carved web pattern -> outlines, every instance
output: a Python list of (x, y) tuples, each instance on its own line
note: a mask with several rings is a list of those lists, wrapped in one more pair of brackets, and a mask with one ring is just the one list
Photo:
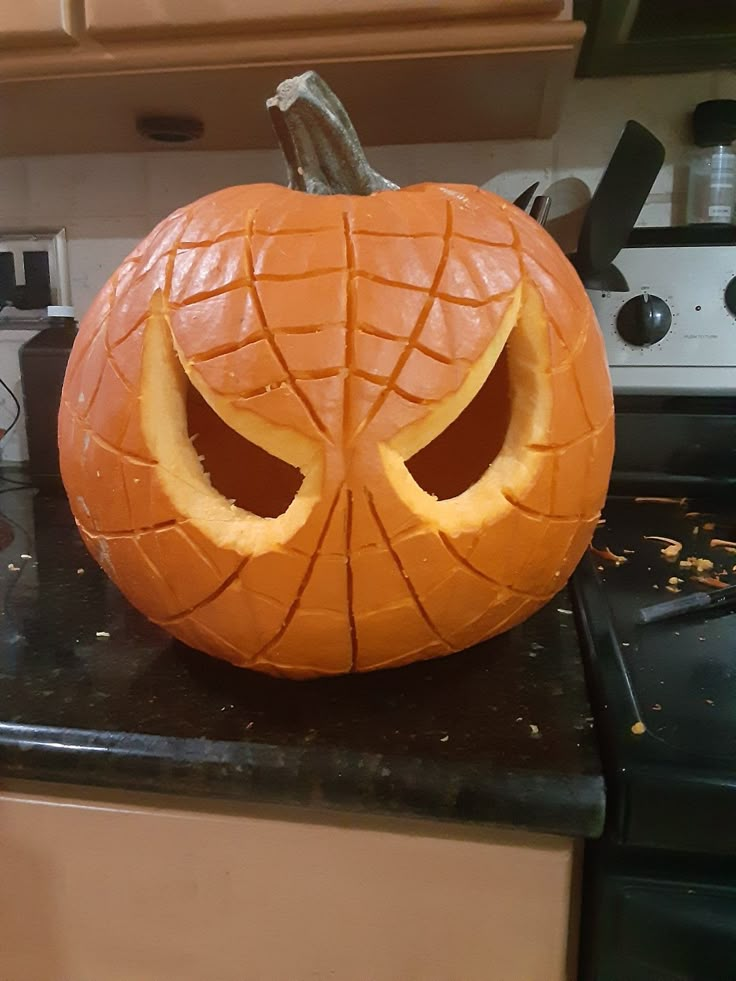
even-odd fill
[[(113, 578), (129, 581), (123, 570), (140, 566), (142, 586), (129, 597), (151, 617), (191, 641), (249, 663), (289, 663), (290, 632), (298, 614), (322, 610), (308, 605), (322, 562), (341, 554), (345, 571), (346, 664), (336, 664), (335, 671), (360, 668), (362, 638), (369, 636), (377, 612), (364, 608), (369, 560), (394, 583), (397, 610), (415, 609), (419, 647), (438, 654), (457, 648), (493, 602), (504, 606), (496, 630), (555, 593), (559, 585), (550, 573), (538, 591), (517, 589), (512, 579), (529, 569), (534, 550), (554, 541), (562, 548), (564, 571), (580, 552), (579, 542), (597, 517), (598, 504), (585, 494), (586, 477), (611, 440), (610, 395), (590, 368), (600, 356), (600, 340), (579, 288), (555, 255), (528, 243), (532, 232), (523, 219), (501, 214), (498, 205), (485, 207), (461, 192), (436, 190), (376, 198), (305, 202), (290, 220), (283, 190), (251, 202), (244, 188), (224, 192), (217, 211), (209, 198), (175, 214), (129, 257), (97, 299), (74, 350), (64, 393), (64, 452), (80, 457), (79, 481), (97, 481), (94, 510), (86, 503), (84, 485), (69, 490), (76, 517), (90, 547)], [(328, 491), (330, 503), (315, 513), (309, 548), (295, 542), (281, 550), (294, 569), (293, 592), (288, 598), (259, 593), (257, 569), (262, 560), (214, 549), (187, 516), (173, 515), (155, 476), (158, 467), (143, 439), (137, 413), (143, 333), (157, 295), (161, 297), (178, 350), (211, 390), (273, 423), (285, 423), (338, 450), (391, 437), (457, 388), (486, 347), (523, 276), (534, 282), (544, 298), (550, 329), (550, 374), (557, 414), (550, 428), (556, 439), (529, 447), (545, 461), (539, 483), (524, 500), (505, 494), (530, 543), (524, 562), (505, 567), (484, 549), (487, 531), (459, 537), (432, 535), (441, 569), (433, 586), (407, 544), (419, 540), (422, 529), (409, 518), (405, 532), (392, 527), (393, 502), (384, 487), (363, 487), (356, 475)], [(248, 645), (223, 635), (206, 618), (207, 611), (240, 589), (263, 600), (274, 629)], [(465, 627), (446, 628), (439, 587), (457, 577), (476, 596)], [(174, 562), (189, 562), (197, 588), (170, 583), (162, 572)]]

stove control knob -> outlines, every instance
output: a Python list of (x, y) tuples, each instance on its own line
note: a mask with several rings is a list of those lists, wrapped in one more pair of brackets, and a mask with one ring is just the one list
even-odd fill
[(736, 276), (730, 280), (726, 287), (724, 295), (725, 304), (730, 313), (736, 315)]
[(649, 346), (661, 340), (670, 329), (672, 320), (670, 309), (664, 300), (652, 294), (643, 293), (628, 300), (617, 313), (616, 328), (621, 337), (630, 344), (638, 346)]

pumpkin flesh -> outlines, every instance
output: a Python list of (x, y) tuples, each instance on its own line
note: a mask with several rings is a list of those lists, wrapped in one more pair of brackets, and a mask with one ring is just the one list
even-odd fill
[[(590, 540), (606, 490), (612, 454), (612, 401), (602, 341), (584, 290), (559, 250), (531, 220), (494, 196), (475, 188), (431, 185), (357, 198), (338, 195), (324, 199), (268, 185), (227, 189), (201, 200), (164, 221), (118, 270), (82, 324), (65, 383), (60, 426), (61, 468), (80, 531), (98, 561), (136, 606), (182, 641), (243, 666), (298, 678), (391, 666), (464, 648), (520, 622), (562, 587)], [(497, 378), (505, 379), (496, 418), (469, 425), (478, 443), (477, 460), (466, 438), (463, 466), (454, 467), (446, 435)], [(263, 490), (247, 495), (265, 464), (264, 453), (279, 462), (272, 501)], [(442, 495), (442, 470), (452, 471), (451, 496)], [(211, 426), (211, 435), (197, 433), (197, 418)], [(227, 438), (217, 437), (213, 417), (227, 429)]]

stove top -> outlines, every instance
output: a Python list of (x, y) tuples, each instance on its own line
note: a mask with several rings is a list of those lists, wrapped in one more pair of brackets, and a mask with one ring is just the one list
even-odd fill
[[(736, 539), (736, 506), (712, 508), (706, 500), (611, 497), (594, 542), (601, 554), (591, 553), (576, 572), (575, 583), (581, 627), (587, 643), (587, 669), (596, 707), (610, 793), (609, 831), (623, 843), (661, 847), (732, 851), (736, 848), (736, 612), (705, 612), (647, 625), (637, 624), (637, 612), (643, 607), (693, 591), (717, 588), (702, 581), (703, 576), (727, 584), (736, 583), (736, 548), (711, 545), (711, 541)], [(669, 559), (661, 554), (667, 543), (648, 538), (654, 535), (682, 543), (680, 555)], [(693, 558), (713, 566), (702, 571), (680, 564)], [(602, 558), (608, 550), (625, 561)]]

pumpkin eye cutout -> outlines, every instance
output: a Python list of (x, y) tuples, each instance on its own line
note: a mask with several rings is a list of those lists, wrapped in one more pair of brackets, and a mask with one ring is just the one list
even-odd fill
[(504, 348), (488, 377), (478, 392), (455, 420), (426, 446), (406, 461), (406, 467), (416, 483), (426, 492), (439, 500), (447, 500), (458, 496), (478, 481), (497, 457), (503, 446), (511, 419), (511, 394), (507, 348)]
[(186, 400), (186, 414), (189, 437), (198, 455), (202, 468), (209, 477), (212, 487), (239, 508), (263, 518), (274, 518), (284, 513), (294, 500), (303, 482), (303, 474), (295, 467), (271, 454), (235, 431), (220, 418), (191, 383), (187, 383)]

